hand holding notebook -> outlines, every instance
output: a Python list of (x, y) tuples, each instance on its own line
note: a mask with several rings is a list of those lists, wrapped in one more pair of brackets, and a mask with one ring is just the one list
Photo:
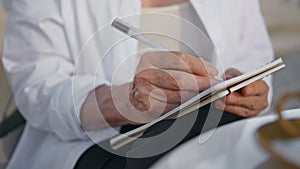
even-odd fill
[[(224, 98), (226, 99), (221, 99), (215, 102), (214, 105), (217, 109), (228, 112), (244, 117), (250, 117), (255, 116), (259, 114), (267, 108), (269, 104), (269, 86), (265, 80), (258, 80), (248, 85), (237, 91), (232, 93)], [(243, 75), (242, 74), (239, 70), (232, 68), (230, 68), (225, 71), (223, 78), (227, 80), (238, 76)]]

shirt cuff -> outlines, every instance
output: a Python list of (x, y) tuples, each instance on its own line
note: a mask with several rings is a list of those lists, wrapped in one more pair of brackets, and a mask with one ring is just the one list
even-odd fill
[[(90, 92), (96, 88), (102, 85), (109, 85), (109, 82), (102, 78), (96, 78), (92, 76), (87, 75), (85, 76), (73, 76), (73, 78), (68, 80), (62, 84), (60, 84), (58, 88), (53, 95), (54, 98), (52, 99), (50, 104), (54, 111), (53, 114), (49, 114), (50, 124), (56, 134), (63, 140), (75, 140), (80, 139), (84, 140), (89, 138), (87, 135), (81, 124), (80, 117), (81, 108)], [(94, 80), (97, 79), (97, 81)]]

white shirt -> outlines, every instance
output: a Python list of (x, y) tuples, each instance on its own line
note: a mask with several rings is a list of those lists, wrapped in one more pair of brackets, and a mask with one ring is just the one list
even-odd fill
[[(173, 5), (161, 7), (156, 7), (142, 8), (140, 18), (140, 28), (147, 36), (174, 51), (181, 51), (193, 55), (197, 57), (201, 57), (207, 61), (211, 63), (215, 61), (213, 59), (217, 56), (211, 56), (215, 54), (214, 46), (209, 38), (204, 26), (193, 6), (189, 1)], [(140, 42), (138, 46), (139, 51), (139, 57), (146, 52), (155, 50)], [(219, 74), (221, 77), (222, 72), (222, 68), (218, 68), (220, 72)], [(216, 63), (213, 65), (218, 66)]]
[[(184, 52), (192, 54), (187, 44), (195, 44), (196, 48), (202, 47), (202, 50), (210, 50), (209, 45), (214, 46), (209, 42), (209, 38), (203, 25), (194, 8), (190, 2), (187, 1), (185, 2), (173, 5), (161, 7), (152, 7), (142, 8), (140, 18), (140, 29), (147, 33), (147, 37), (148, 36), (167, 47), (171, 50)], [(142, 43), (139, 43), (139, 50), (152, 50), (148, 46)], [(207, 56), (206, 60), (208, 61), (211, 59), (207, 54), (212, 51), (207, 51), (202, 55)], [(189, 47), (193, 49), (193, 46)]]
[[(8, 169), (20, 168), (27, 169), (51, 168), (68, 169), (72, 168), (82, 153), (93, 143), (82, 129), (80, 124), (79, 117), (82, 104), (90, 91), (101, 85), (115, 85), (124, 83), (132, 80), (137, 62), (135, 55), (138, 45), (136, 41), (128, 38), (122, 41), (126, 36), (115, 30), (111, 29), (109, 25), (114, 18), (118, 16), (135, 25), (139, 26), (139, 17), (131, 15), (140, 13), (141, 7), (141, 0), (104, 0), (100, 1), (88, 0), (83, 1), (65, 0), (50, 1), (46, 0), (27, 0), (19, 1), (13, 0), (9, 8), (9, 16), (4, 40), (3, 63), (18, 107), (28, 122), (13, 156), (9, 162)], [(270, 62), (273, 58), (273, 52), (269, 38), (259, 10), (258, 0), (229, 0), (225, 1), (213, 0), (190, 0), (193, 6), (200, 17), (216, 49), (217, 55), (221, 57), (221, 61), (224, 68), (234, 67), (244, 72), (254, 69), (265, 63)], [(100, 141), (110, 137), (117, 133), (112, 128), (88, 133)], [(265, 80), (270, 84), (270, 77)]]

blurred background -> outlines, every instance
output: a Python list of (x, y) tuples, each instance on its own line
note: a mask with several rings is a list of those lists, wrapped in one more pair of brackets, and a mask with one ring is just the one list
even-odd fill
[[(8, 99), (10, 96), (10, 90), (4, 73), (3, 70), (2, 62), (0, 60), (0, 121), (1, 123), (3, 119), (3, 117), (4, 119), (2, 111), (3, 112)], [(0, 58), (2, 55), (3, 37), (4, 32), (5, 28), (5, 24), (7, 19), (7, 12), (6, 14), (1, 4), (0, 11)], [(3, 151), (2, 141), (0, 138), (0, 167), (5, 163), (7, 159), (4, 154)]]
[[(287, 65), (285, 69), (275, 74), (273, 83), (274, 87), (274, 98), (273, 102), (271, 106), (271, 113), (275, 102), (279, 96), (288, 91), (300, 91), (300, 75), (299, 77), (300, 69), (300, 0), (261, 0), (262, 12), (266, 22), (271, 38), (275, 52), (277, 58), (282, 56)], [(10, 96), (10, 91), (3, 69), (2, 63), (0, 61), (0, 123), (4, 117), (3, 112), (6, 107), (7, 100)], [(1, 3), (0, 8), (0, 58), (2, 53), (3, 37), (7, 15)], [(3, 153), (2, 148), (2, 139), (0, 139), (0, 169), (2, 164), (4, 164), (7, 159)], [(293, 101), (289, 103), (288, 108), (299, 107), (299, 102)], [(11, 105), (8, 112), (12, 112), (15, 106)]]
[[(271, 111), (273, 110), (277, 100), (283, 93), (296, 91), (300, 91), (300, 75), (299, 77), (300, 69), (300, 8), (300, 0), (261, 0), (261, 5), (262, 11), (272, 42), (275, 52), (276, 57), (282, 57), (284, 60), (287, 66), (286, 68), (274, 74), (273, 79), (274, 93), (273, 102), (271, 106)], [(298, 100), (293, 100), (287, 104), (287, 108), (291, 108), (300, 107)]]

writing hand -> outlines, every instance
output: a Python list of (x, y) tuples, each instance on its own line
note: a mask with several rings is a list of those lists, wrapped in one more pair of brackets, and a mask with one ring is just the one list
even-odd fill
[(218, 73), (216, 68), (202, 59), (180, 52), (164, 52), (161, 51), (157, 52), (150, 52), (143, 55), (139, 64), (136, 75), (132, 84), (132, 89), (130, 98), (131, 102), (137, 110), (144, 112), (152, 113), (163, 109), (163, 113), (167, 112), (198, 93), (203, 90), (209, 88), (213, 83), (217, 83), (213, 79)]

